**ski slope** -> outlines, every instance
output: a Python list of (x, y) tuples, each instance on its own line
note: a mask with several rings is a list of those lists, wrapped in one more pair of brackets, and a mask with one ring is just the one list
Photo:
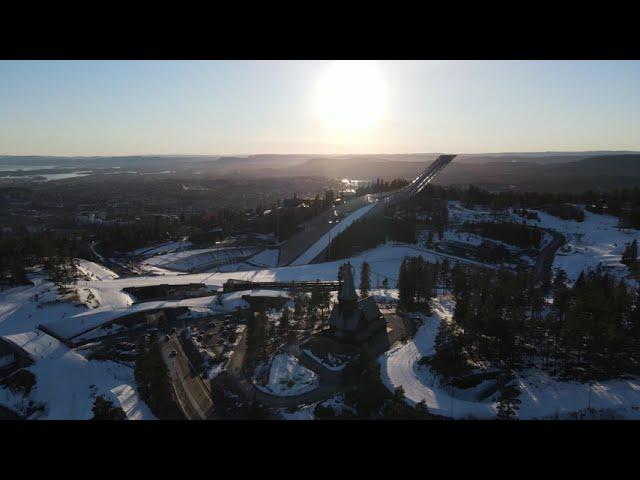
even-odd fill
[(363, 216), (377, 204), (375, 203), (370, 203), (353, 212), (333, 227), (326, 233), (307, 250), (291, 263), (292, 266), (304, 265), (309, 263), (320, 254), (323, 250), (327, 248), (332, 238), (334, 238), (348, 228), (350, 225)]

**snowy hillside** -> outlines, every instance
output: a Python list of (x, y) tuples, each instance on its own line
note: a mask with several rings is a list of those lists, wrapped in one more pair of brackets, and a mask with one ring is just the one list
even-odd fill
[[(399, 344), (379, 357), (382, 381), (391, 392), (401, 386), (404, 390), (408, 405), (413, 405), (424, 400), (431, 413), (448, 417), (488, 419), (495, 418), (498, 406), (490, 399), (483, 402), (472, 400), (477, 388), (470, 392), (441, 386), (438, 376), (433, 373), (429, 367), (417, 364), (421, 358), (435, 354), (435, 339), (441, 322), (450, 320), (454, 307), (451, 301), (440, 299), (434, 303), (433, 313), (418, 330), (414, 338), (405, 344)], [(604, 410), (625, 418), (640, 418), (640, 379), (614, 380), (584, 384), (577, 382), (561, 382), (536, 369), (530, 369), (517, 376), (516, 382), (522, 393), (519, 397), (521, 403), (517, 411), (518, 419), (537, 419), (567, 416), (585, 409), (589, 405), (596, 410)]]
[[(584, 209), (584, 221), (564, 220), (535, 209), (541, 221), (531, 220), (525, 220), (529, 224), (557, 231), (565, 236), (567, 240), (567, 246), (558, 250), (553, 263), (553, 269), (560, 268), (565, 270), (571, 283), (575, 282), (581, 271), (587, 269), (593, 269), (600, 264), (609, 269), (621, 279), (629, 273), (626, 266), (620, 263), (622, 253), (626, 245), (636, 239), (640, 242), (640, 231), (631, 229), (621, 230), (617, 228), (618, 218), (613, 216), (594, 214)], [(522, 216), (512, 215), (518, 221), (522, 221)]]
[(95, 397), (101, 395), (122, 407), (128, 419), (151, 419), (155, 418), (146, 405), (137, 397), (132, 367), (111, 361), (100, 361), (88, 360), (43, 332), (35, 331), (10, 336), (6, 339), (28, 351), (35, 360), (35, 364), (28, 368), (36, 377), (36, 384), (27, 399), (4, 388), (0, 389), (0, 404), (22, 413), (26, 408), (29, 400), (46, 406), (40, 419), (67, 419), (76, 420), (89, 419), (93, 416), (92, 409)]

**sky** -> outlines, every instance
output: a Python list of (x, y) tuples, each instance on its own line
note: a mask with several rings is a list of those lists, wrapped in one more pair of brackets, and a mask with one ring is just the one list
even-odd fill
[(379, 61), (375, 62), (291, 61), (0, 61), (0, 155), (62, 155), (66, 156), (179, 154), (238, 155), (266, 153), (403, 153), (436, 152), (459, 153), (612, 150), (640, 150), (640, 61)]

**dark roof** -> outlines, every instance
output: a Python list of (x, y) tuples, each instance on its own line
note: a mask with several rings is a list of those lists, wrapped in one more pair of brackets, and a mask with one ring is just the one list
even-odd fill
[(364, 316), (366, 324), (372, 321), (378, 318), (381, 314), (376, 302), (372, 296), (369, 296), (359, 301), (358, 304), (359, 309), (361, 310)]
[(344, 313), (341, 313), (339, 307), (335, 306), (332, 311), (330, 315), (329, 321), (329, 325), (339, 330), (354, 332), (357, 330), (359, 321), (361, 317), (361, 312), (357, 310), (352, 311), (350, 315), (345, 317)]
[(363, 320), (361, 328), (365, 328), (370, 324), (378, 319), (381, 315), (378, 307), (373, 297), (368, 297), (358, 301), (357, 309), (353, 310), (350, 315), (346, 316), (341, 311), (338, 305), (335, 305), (331, 312), (329, 319), (329, 325), (339, 330), (354, 332), (358, 329), (361, 318)]

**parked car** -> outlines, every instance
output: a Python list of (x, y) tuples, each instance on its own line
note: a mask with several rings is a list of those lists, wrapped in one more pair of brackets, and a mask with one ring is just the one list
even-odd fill
[(174, 358), (177, 354), (178, 353), (174, 350), (172, 350), (169, 354), (170, 359), (171, 358)]

